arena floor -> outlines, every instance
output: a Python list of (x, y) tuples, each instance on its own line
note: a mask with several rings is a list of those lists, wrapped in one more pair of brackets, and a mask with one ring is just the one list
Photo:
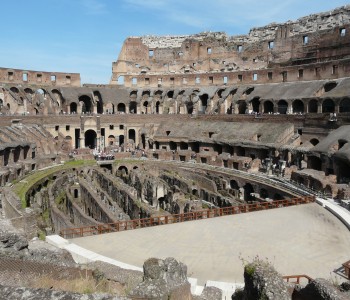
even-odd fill
[(161, 258), (174, 257), (188, 266), (188, 276), (198, 278), (199, 284), (203, 284), (208, 280), (243, 283), (243, 262), (252, 260), (256, 256), (269, 261), (274, 265), (277, 271), (283, 275), (306, 274), (314, 278), (322, 277), (328, 279), (336, 277), (332, 270), (340, 268), (342, 263), (350, 259), (350, 232), (337, 218), (317, 204), (309, 204), (277, 209), (189, 222), (128, 231), (74, 239), (71, 242), (105, 256), (130, 264), (141, 267), (146, 259), (153, 257)]

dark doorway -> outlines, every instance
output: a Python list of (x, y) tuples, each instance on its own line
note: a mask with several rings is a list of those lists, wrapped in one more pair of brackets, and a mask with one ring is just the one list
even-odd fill
[(97, 135), (95, 131), (93, 130), (87, 130), (85, 133), (85, 147), (92, 149), (96, 148), (96, 141)]

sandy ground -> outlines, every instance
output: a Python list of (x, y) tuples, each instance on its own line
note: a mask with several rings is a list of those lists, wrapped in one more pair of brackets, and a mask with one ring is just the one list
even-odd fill
[(252, 259), (257, 256), (272, 263), (281, 275), (306, 274), (314, 278), (321, 277), (328, 279), (335, 277), (333, 270), (340, 268), (342, 263), (350, 259), (350, 232), (337, 218), (316, 203), (223, 217), (155, 227), (74, 239), (70, 241), (76, 244), (105, 256), (130, 264), (142, 267), (144, 261), (151, 257), (163, 258), (174, 257), (188, 266), (188, 276), (198, 278), (200, 284), (204, 284), (207, 280), (212, 280), (228, 282), (243, 282), (243, 263)]

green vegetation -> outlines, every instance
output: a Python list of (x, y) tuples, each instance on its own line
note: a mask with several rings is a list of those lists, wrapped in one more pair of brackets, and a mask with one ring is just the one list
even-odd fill
[(255, 272), (256, 269), (254, 264), (251, 263), (245, 266), (245, 272), (250, 276), (252, 276)]
[(50, 168), (44, 168), (46, 169), (31, 172), (31, 173), (18, 182), (14, 184), (13, 189), (20, 199), (22, 204), (22, 208), (26, 207), (26, 195), (29, 189), (35, 184), (41, 180), (50, 176), (59, 171), (70, 169), (77, 167), (90, 166), (96, 164), (95, 160), (76, 160), (74, 161), (69, 161), (62, 165), (54, 166)]

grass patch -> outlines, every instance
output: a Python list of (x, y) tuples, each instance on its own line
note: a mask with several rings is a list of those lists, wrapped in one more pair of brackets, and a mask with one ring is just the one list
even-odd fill
[(105, 279), (97, 280), (88, 276), (86, 278), (72, 279), (58, 279), (47, 276), (43, 277), (35, 278), (29, 285), (30, 287), (35, 288), (51, 289), (72, 292), (83, 294), (102, 293), (114, 294), (115, 295), (125, 294), (123, 288), (119, 283), (111, 282)]
[(72, 161), (67, 162), (62, 165), (56, 166), (42, 170), (34, 171), (13, 185), (13, 190), (21, 200), (22, 206), (24, 209), (26, 206), (26, 194), (31, 187), (36, 183), (41, 180), (50, 176), (59, 171), (70, 169), (76, 167), (90, 166), (96, 164), (96, 160), (78, 160)]

